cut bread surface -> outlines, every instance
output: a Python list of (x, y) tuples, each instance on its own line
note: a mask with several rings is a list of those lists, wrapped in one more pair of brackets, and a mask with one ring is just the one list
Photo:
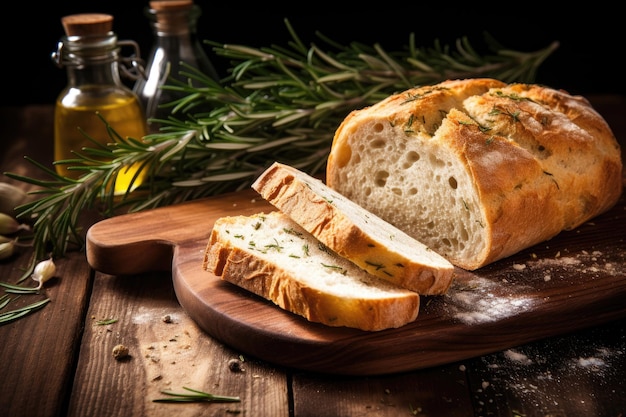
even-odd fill
[(368, 273), (332, 251), (283, 213), (277, 211), (249, 216), (222, 217), (215, 222), (205, 253), (203, 269), (211, 272), (225, 280), (271, 301), (283, 309), (299, 315), (310, 321), (336, 327), (343, 326), (369, 331), (376, 331), (399, 327), (414, 321), (418, 315), (420, 301), (418, 293), (391, 284)]
[(542, 86), (525, 84), (508, 84), (492, 79), (449, 80), (436, 85), (411, 89), (392, 96), (372, 106), (352, 112), (337, 129), (328, 160), (326, 177), (327, 185), (420, 241), (460, 268), (474, 270), (552, 237), (564, 230), (569, 230), (606, 211), (616, 203), (622, 191), (622, 165), (620, 148), (608, 125), (584, 98)]
[(321, 181), (293, 167), (275, 161), (251, 186), (265, 199), (334, 251), (379, 278), (424, 295), (437, 295), (444, 294), (451, 284), (454, 274), (454, 267), (449, 261), (417, 240), (327, 186)]

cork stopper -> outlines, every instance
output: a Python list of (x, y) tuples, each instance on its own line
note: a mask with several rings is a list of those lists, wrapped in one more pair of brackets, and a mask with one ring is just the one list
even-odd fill
[(113, 16), (108, 14), (88, 13), (80, 14), (69, 15), (62, 18), (61, 21), (67, 36), (84, 36), (105, 35), (112, 30)]
[(175, 11), (186, 10), (190, 9), (193, 5), (193, 0), (154, 0), (149, 2), (150, 8), (158, 12), (161, 11)]
[(187, 29), (189, 21), (189, 13), (194, 6), (193, 0), (154, 0), (149, 2), (150, 11), (155, 16), (158, 29), (167, 32), (174, 32)]

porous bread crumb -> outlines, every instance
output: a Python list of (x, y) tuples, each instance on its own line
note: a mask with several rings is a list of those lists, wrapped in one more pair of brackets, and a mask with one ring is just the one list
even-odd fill
[(130, 356), (129, 355), (129, 348), (122, 344), (119, 344), (113, 347), (112, 353), (113, 357), (117, 360), (121, 360), (125, 359)]

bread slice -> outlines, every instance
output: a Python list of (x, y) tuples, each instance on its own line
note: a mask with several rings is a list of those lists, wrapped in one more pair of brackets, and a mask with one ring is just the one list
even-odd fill
[(332, 326), (343, 326), (369, 331), (375, 331), (402, 326), (415, 320), (418, 314), (420, 299), (417, 293), (393, 285), (370, 274), (328, 249), (286, 215), (277, 211), (266, 214), (261, 213), (250, 216), (221, 217), (215, 222), (205, 254), (203, 268), (238, 286), (273, 302), (281, 308), (304, 317), (310, 321)]
[(376, 276), (397, 285), (424, 295), (440, 295), (445, 293), (451, 284), (454, 274), (454, 267), (450, 262), (418, 241), (327, 186), (321, 181), (293, 167), (276, 162), (256, 179), (252, 186), (265, 199), (334, 251)]
[(530, 84), (508, 84), (492, 79), (449, 80), (436, 85), (411, 89), (391, 96), (375, 105), (350, 113), (336, 131), (327, 163), (326, 182), (330, 187), (424, 243), (459, 267), (474, 270), (553, 237), (564, 230), (570, 230), (611, 208), (622, 193), (622, 164), (620, 147), (609, 126), (585, 98), (543, 86)]

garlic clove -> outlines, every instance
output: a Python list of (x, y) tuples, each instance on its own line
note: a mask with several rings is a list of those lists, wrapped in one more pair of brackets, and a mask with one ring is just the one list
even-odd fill
[(10, 215), (4, 213), (0, 213), (0, 235), (12, 234), (16, 233), (21, 230), (28, 230), (29, 226), (24, 224), (20, 224), (17, 220)]
[(20, 205), (25, 203), (29, 197), (25, 191), (18, 187), (14, 185), (10, 184), (6, 182), (0, 182), (0, 213), (4, 213), (10, 215), (15, 215), (15, 208)]
[(36, 265), (32, 274), (31, 278), (39, 283), (37, 289), (41, 289), (43, 286), (43, 284), (54, 276), (56, 272), (56, 267), (51, 257), (48, 259), (40, 262)]
[(3, 236), (5, 235), (0, 235), (0, 243), (8, 243), (6, 242), (14, 241), (15, 239), (11, 237)]
[(0, 243), (0, 260), (6, 259), (12, 256), (14, 252), (15, 248), (15, 240), (11, 240), (4, 242)]

